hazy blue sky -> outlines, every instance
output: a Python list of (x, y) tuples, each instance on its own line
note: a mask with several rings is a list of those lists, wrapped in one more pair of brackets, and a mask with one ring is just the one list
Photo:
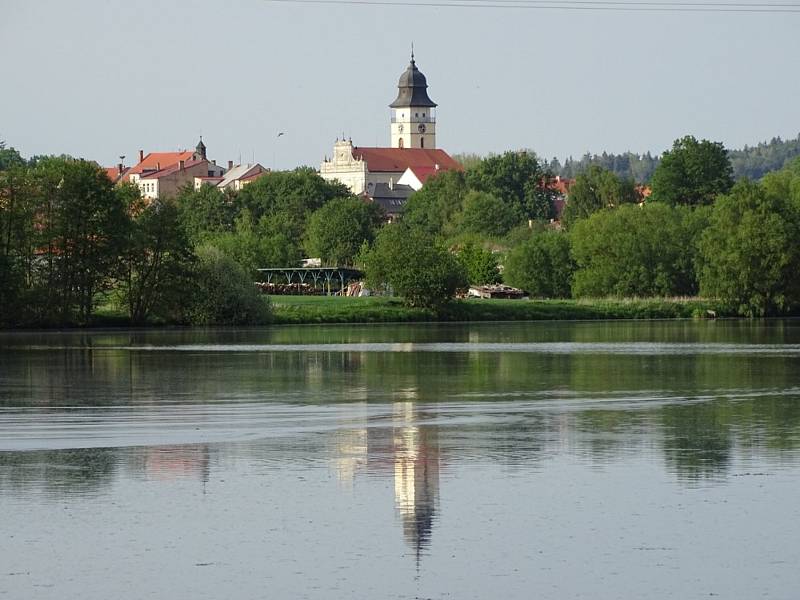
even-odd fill
[(211, 156), (219, 162), (249, 158), (280, 168), (319, 163), (342, 131), (362, 146), (389, 144), (388, 105), (394, 98), (398, 78), (407, 65), (410, 42), (414, 40), (418, 65), (428, 78), (430, 96), (438, 103), (438, 145), (453, 153), (532, 148), (544, 157), (578, 155), (588, 151), (664, 151), (676, 137), (689, 133), (739, 147), (775, 136), (795, 137), (800, 130), (800, 14), (643, 13), (279, 4), (261, 0), (205, 1), (3, 1), (0, 16), (0, 138), (27, 155), (64, 152), (112, 165), (122, 153), (129, 165), (139, 149), (151, 151), (193, 147), (201, 131)]

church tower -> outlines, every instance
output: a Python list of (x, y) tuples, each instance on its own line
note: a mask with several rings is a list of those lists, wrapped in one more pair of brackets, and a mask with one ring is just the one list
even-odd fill
[(399, 90), (398, 95), (394, 102), (388, 106), (392, 109), (391, 122), (391, 148), (415, 148), (436, 149), (435, 127), (436, 123), (434, 110), (437, 105), (428, 97), (426, 77), (417, 68), (412, 50), (410, 64), (399, 80), (398, 86)]

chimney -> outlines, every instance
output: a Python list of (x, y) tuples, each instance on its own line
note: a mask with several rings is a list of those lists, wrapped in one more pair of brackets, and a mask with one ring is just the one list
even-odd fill
[(228, 162), (228, 170), (231, 170), (233, 167), (233, 162), (234, 161), (230, 160)]
[(157, 162), (156, 165), (156, 170), (159, 171), (160, 169), (160, 162)]
[(139, 152), (139, 160), (140, 164), (143, 160), (144, 158), (144, 151), (140, 149)]
[(216, 160), (214, 159), (213, 158), (211, 162), (212, 164), (212, 165), (216, 166)]
[(183, 160), (179, 160), (179, 170), (184, 170), (185, 166), (185, 161)]
[(118, 170), (118, 174), (120, 177), (123, 173), (123, 163), (121, 162), (117, 165)]
[(389, 183), (389, 189), (392, 190), (393, 190), (393, 178), (390, 178)]

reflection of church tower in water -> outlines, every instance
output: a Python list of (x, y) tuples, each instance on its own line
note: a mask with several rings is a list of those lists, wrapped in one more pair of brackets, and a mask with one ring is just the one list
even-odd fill
[(439, 503), (439, 475), (440, 465), (438, 436), (436, 426), (419, 426), (414, 402), (402, 402), (394, 405), (394, 428), (393, 439), (395, 500), (402, 522), (404, 536), (407, 542), (413, 548), (418, 561), (421, 554), (429, 545), (434, 519)]

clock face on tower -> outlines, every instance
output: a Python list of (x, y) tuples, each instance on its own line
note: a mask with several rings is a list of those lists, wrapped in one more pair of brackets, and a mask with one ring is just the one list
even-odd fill
[(418, 126), (418, 129), (419, 133), (425, 133), (426, 129), (426, 127), (424, 123), (420, 123)]

